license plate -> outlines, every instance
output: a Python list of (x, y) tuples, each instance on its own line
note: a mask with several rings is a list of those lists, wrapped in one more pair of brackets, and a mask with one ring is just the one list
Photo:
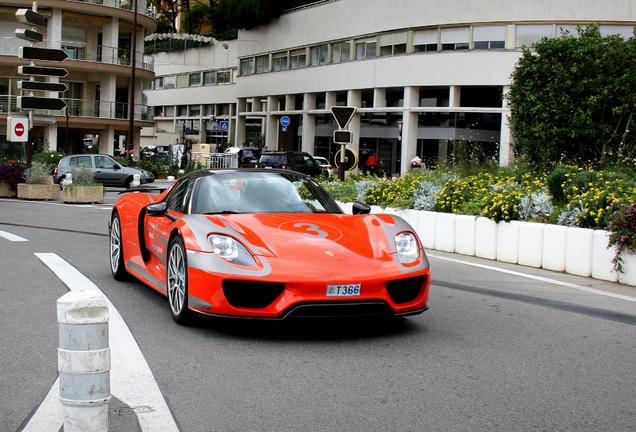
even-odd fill
[(361, 290), (361, 284), (327, 284), (326, 295), (328, 297), (339, 297), (360, 296)]

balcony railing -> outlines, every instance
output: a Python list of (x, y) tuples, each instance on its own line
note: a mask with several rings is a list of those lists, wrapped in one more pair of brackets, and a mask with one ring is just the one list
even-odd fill
[[(97, 46), (97, 49), (89, 49), (83, 44), (77, 42), (59, 41), (48, 41), (35, 45), (44, 48), (50, 48), (54, 46), (60, 47), (67, 53), (70, 60), (89, 61), (107, 64), (115, 64), (123, 66), (131, 66), (131, 50), (101, 45)], [(25, 44), (16, 38), (8, 37), (0, 39), (0, 55), (10, 55), (17, 56), (19, 47)], [(138, 68), (150, 71), (154, 71), (154, 57), (146, 54), (142, 51), (137, 51), (136, 60), (136, 68)]]
[[(94, 101), (79, 99), (64, 98), (67, 104), (67, 109), (59, 111), (36, 110), (35, 114), (51, 114), (61, 116), (65, 116), (67, 110), (71, 117), (94, 118), (119, 119), (129, 119), (129, 114), (128, 103), (118, 102)], [(16, 102), (18, 96), (0, 95), (0, 114), (7, 114), (17, 112)], [(141, 121), (153, 121), (152, 109), (148, 105), (134, 104), (134, 119)]]
[[(134, 1), (130, 0), (71, 0), (73, 1), (77, 1), (85, 3), (89, 3), (122, 9), (127, 10), (133, 10)], [(152, 5), (148, 5), (147, 2), (142, 0), (143, 1), (137, 1), (137, 12), (153, 18), (157, 17), (156, 16), (156, 9)]]

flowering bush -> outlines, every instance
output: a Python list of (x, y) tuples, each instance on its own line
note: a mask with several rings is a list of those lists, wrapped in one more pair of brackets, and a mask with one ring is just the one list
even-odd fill
[(32, 160), (33, 163), (39, 163), (44, 165), (48, 169), (50, 174), (52, 175), (60, 160), (64, 157), (64, 153), (53, 151), (49, 152), (42, 152), (34, 154)]
[(8, 161), (8, 162), (0, 164), (0, 180), (4, 180), (8, 182), (9, 186), (13, 191), (17, 191), (17, 184), (25, 182), (24, 176), (25, 168), (20, 164), (13, 161)]
[(614, 246), (615, 252), (615, 256), (612, 262), (616, 271), (622, 272), (622, 262), (621, 253), (625, 253), (632, 254), (636, 253), (636, 204), (630, 205), (622, 206), (610, 214), (609, 219), (609, 223), (607, 228), (610, 233), (608, 247)]

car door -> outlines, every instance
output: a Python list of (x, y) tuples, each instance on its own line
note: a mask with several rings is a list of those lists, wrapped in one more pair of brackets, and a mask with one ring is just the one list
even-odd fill
[(95, 168), (94, 173), (95, 181), (110, 186), (123, 186), (126, 178), (127, 174), (122, 172), (121, 166), (116, 161), (110, 157), (105, 155), (94, 155), (93, 160), (94, 158)]

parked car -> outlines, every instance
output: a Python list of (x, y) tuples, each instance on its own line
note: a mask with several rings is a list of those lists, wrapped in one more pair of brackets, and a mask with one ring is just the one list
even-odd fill
[(100, 154), (77, 154), (63, 157), (58, 164), (55, 170), (53, 178), (55, 183), (59, 184), (67, 173), (71, 173), (73, 168), (78, 168), (85, 167), (91, 169), (94, 175), (95, 181), (106, 186), (124, 187), (128, 188), (132, 182), (134, 174), (140, 174), (140, 184), (155, 182), (154, 175), (148, 171), (130, 167), (108, 155)]
[(261, 154), (258, 162), (256, 165), (257, 168), (271, 168), (288, 169), (303, 173), (312, 176), (318, 176), (322, 174), (323, 170), (320, 165), (309, 153), (292, 151), (269, 151)]
[(188, 323), (194, 316), (267, 319), (377, 316), (402, 317), (421, 313), (427, 309), (430, 280), (430, 267), (423, 247), (415, 231), (407, 221), (394, 214), (370, 214), (370, 206), (355, 203), (351, 214), (346, 214), (319, 184), (307, 176), (290, 170), (268, 169), (206, 169), (187, 173), (161, 193), (143, 191), (155, 186), (133, 188), (120, 196), (113, 208), (109, 225), (110, 251), (108, 260), (113, 277), (120, 281), (132, 276), (167, 297), (170, 311), (176, 323)]
[(261, 149), (250, 147), (229, 147), (224, 153), (238, 154), (238, 167), (241, 168), (245, 167), (248, 168), (253, 168), (258, 162), (261, 153)]
[(167, 159), (169, 156), (170, 150), (169, 146), (147, 146), (140, 149), (140, 154), (141, 158), (163, 158)]
[(327, 158), (320, 156), (313, 155), (314, 159), (318, 162), (320, 166), (326, 174), (330, 176), (335, 174), (334, 173), (334, 169), (333, 167)]

